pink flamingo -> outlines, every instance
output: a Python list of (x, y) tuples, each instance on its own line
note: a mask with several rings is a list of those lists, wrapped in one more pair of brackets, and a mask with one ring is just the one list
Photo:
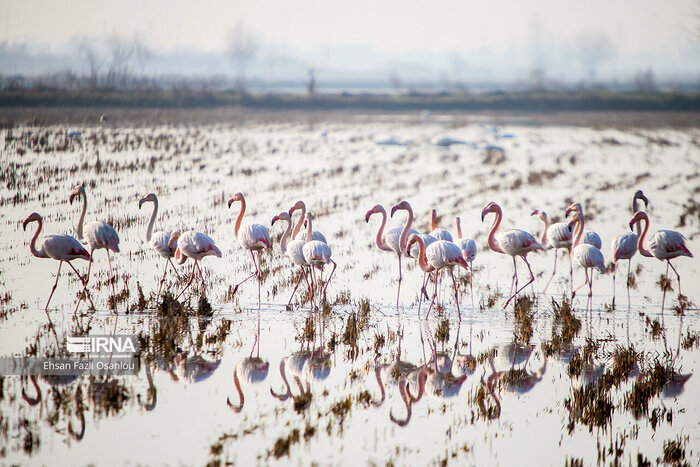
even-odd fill
[(211, 238), (202, 233), (193, 231), (187, 231), (181, 234), (178, 230), (171, 233), (168, 247), (172, 249), (176, 247), (175, 258), (178, 264), (184, 264), (188, 258), (192, 258), (194, 262), (190, 279), (181, 292), (177, 295), (176, 300), (180, 297), (191, 284), (195, 274), (195, 269), (199, 272), (202, 282), (203, 293), (205, 290), (205, 284), (203, 275), (198, 263), (204, 257), (212, 255), (221, 258), (222, 254), (220, 250)]
[[(291, 218), (296, 210), (301, 210), (301, 215), (296, 224), (292, 233), (292, 239), (296, 239), (299, 233), (303, 223), (306, 218), (306, 207), (304, 201), (298, 201), (290, 208), (289, 212), (290, 218)], [(324, 243), (328, 243), (325, 237), (319, 230), (314, 230), (312, 234), (313, 240), (320, 241)]]
[(593, 245), (582, 243), (583, 232), (585, 223), (583, 215), (572, 206), (567, 209), (566, 213), (567, 219), (571, 212), (573, 215), (569, 225), (575, 228), (573, 236), (573, 247), (572, 254), (577, 263), (584, 269), (585, 277), (585, 282), (572, 290), (571, 297), (573, 299), (577, 290), (587, 284), (589, 285), (588, 301), (588, 305), (592, 306), (593, 271), (589, 280), (588, 269), (597, 269), (601, 275), (605, 273), (605, 264), (603, 255), (601, 251)]
[[(42, 229), (43, 223), (42, 217), (38, 213), (34, 212), (27, 217), (23, 222), (23, 230), (26, 230), (28, 224), (32, 222), (38, 222), (38, 227), (30, 243), (30, 251), (35, 257), (42, 258), (51, 258), (59, 261), (59, 266), (56, 279), (45, 307), (45, 311), (47, 315), (57, 341), (58, 342), (56, 334), (48, 314), (48, 308), (58, 282), (60, 276), (60, 272), (63, 262), (67, 262), (68, 264), (78, 277), (84, 286), (85, 282), (71, 262), (74, 259), (81, 259), (90, 260), (90, 255), (87, 251), (74, 237), (67, 235), (46, 235), (43, 240), (41, 249), (36, 249), (36, 243)], [(87, 296), (92, 305), (92, 301), (88, 293)]]
[(172, 262), (178, 243), (174, 243), (172, 248), (169, 246), (171, 233), (162, 231), (153, 232), (153, 227), (155, 219), (157, 215), (158, 207), (158, 201), (157, 197), (154, 193), (150, 193), (139, 200), (139, 209), (141, 209), (142, 205), (147, 202), (155, 203), (147, 228), (146, 239), (150, 246), (157, 254), (166, 259), (163, 275), (159, 285), (158, 291), (156, 295), (156, 300), (158, 299), (162, 285), (164, 281), (168, 266), (171, 265), (179, 280), (180, 276)]
[[(382, 222), (376, 236), (376, 243), (378, 248), (383, 251), (389, 251), (395, 253), (398, 259), (399, 273), (398, 279), (397, 302), (397, 309), (399, 304), (400, 289), (402, 278), (401, 258), (402, 254), (400, 241), (403, 228), (399, 227), (391, 228), (385, 232), (385, 228), (387, 220), (387, 214), (384, 208), (380, 205), (376, 205), (367, 212), (365, 217), (367, 224), (371, 216), (378, 213), (382, 215)], [(418, 233), (414, 230), (410, 229), (408, 233)]]
[[(228, 201), (229, 209), (235, 201), (241, 201), (241, 209), (236, 220), (235, 227), (235, 234), (240, 246), (249, 251), (254, 263), (255, 271), (250, 275), (235, 285), (233, 292), (234, 294), (239, 286), (254, 276), (258, 277), (258, 304), (260, 307), (261, 299), (261, 273), (260, 269), (261, 253), (263, 249), (270, 249), (270, 242), (269, 233), (267, 228), (260, 224), (248, 223), (241, 226), (241, 222), (246, 209), (246, 202), (242, 193), (238, 192)], [(256, 264), (254, 252), (258, 252), (258, 260)]]
[(322, 284), (323, 267), (329, 263), (333, 264), (333, 268), (322, 290), (324, 299), (326, 295), (326, 291), (337, 265), (331, 258), (332, 253), (330, 247), (324, 242), (317, 240), (313, 240), (313, 231), (312, 224), (313, 216), (310, 212), (306, 213), (307, 229), (307, 235), (306, 242), (303, 246), (302, 251), (306, 262), (310, 265), (311, 271), (311, 275), (312, 293), (311, 298), (313, 310), (313, 299), (315, 294), (316, 284), (314, 269), (319, 269), (321, 273), (319, 284)]
[(442, 228), (437, 228), (437, 212), (435, 208), (432, 208), (430, 212), (431, 218), (431, 230), (430, 235), (439, 240), (443, 240), (453, 242), (453, 238), (449, 231)]
[[(613, 299), (612, 304), (615, 308), (615, 285), (617, 262), (621, 260), (628, 260), (628, 273), (627, 278), (628, 288), (628, 306), (630, 306), (629, 279), (631, 270), (631, 259), (637, 251), (637, 241), (641, 231), (641, 227), (637, 224), (635, 232), (630, 232), (621, 234), (614, 238), (611, 244), (612, 258), (614, 264), (613, 277)], [(632, 210), (634, 214), (638, 211), (638, 200), (642, 200), (647, 208), (648, 206), (648, 200), (641, 190), (637, 190), (634, 195), (632, 203)]]
[(470, 295), (472, 299), (472, 307), (473, 305), (473, 269), (472, 264), (477, 255), (477, 246), (474, 240), (469, 238), (463, 238), (461, 226), (461, 221), (460, 217), (456, 217), (456, 225), (458, 240), (457, 244), (462, 252), (462, 256), (469, 266), (470, 280)]
[[(409, 235), (419, 235), (423, 240), (426, 247), (437, 239), (427, 234), (419, 234), (416, 230), (411, 228), (414, 216), (410, 203), (404, 200), (392, 207), (391, 212), (391, 218), (399, 210), (406, 210), (408, 214), (406, 222), (401, 232), (399, 239), (399, 248), (402, 255), (411, 258), (418, 258), (419, 252), (417, 245), (412, 249), (407, 248), (407, 243)], [(425, 290), (427, 273), (424, 274), (423, 285), (421, 291), (427, 297)], [(399, 283), (399, 294), (400, 292), (400, 281)], [(419, 313), (420, 311), (420, 301), (419, 303)], [(422, 294), (421, 296), (421, 303), (422, 301)], [(397, 300), (397, 307), (398, 305), (398, 298)]]
[[(638, 250), (641, 255), (647, 257), (655, 257), (660, 260), (667, 262), (666, 275), (666, 282), (668, 283), (669, 266), (673, 270), (677, 277), (679, 290), (679, 302), (682, 295), (680, 275), (670, 261), (678, 256), (687, 256), (692, 258), (693, 255), (686, 245), (686, 239), (680, 232), (668, 230), (662, 230), (658, 231), (651, 236), (648, 243), (649, 247), (648, 249), (644, 247), (644, 241), (649, 229), (649, 219), (646, 213), (642, 211), (637, 211), (629, 223), (631, 231), (634, 225), (641, 221), (645, 222), (643, 230), (638, 239)], [(663, 287), (662, 312), (665, 304), (666, 287)]]
[[(533, 251), (544, 250), (544, 246), (537, 241), (530, 233), (519, 229), (510, 229), (496, 233), (499, 227), (502, 219), (502, 208), (497, 204), (491, 201), (482, 211), (482, 223), (487, 214), (495, 212), (496, 216), (489, 233), (488, 240), (488, 245), (491, 250), (498, 253), (507, 254), (513, 258), (514, 272), (511, 290), (515, 284), (515, 291), (504, 304), (504, 310), (509, 303), (517, 294), (534, 281), (534, 275), (526, 257), (528, 253)], [(516, 256), (520, 256), (527, 266), (530, 273), (530, 279), (524, 286), (519, 289), (517, 288), (518, 284), (516, 260)]]
[[(602, 250), (602, 242), (600, 236), (595, 232), (589, 230), (585, 230), (583, 234), (581, 243), (591, 245), (600, 250)], [(582, 218), (583, 216), (583, 211), (581, 203), (572, 203), (567, 210), (569, 213), (568, 209), (579, 213)], [(566, 216), (568, 217), (568, 213)]]
[(541, 245), (547, 245), (547, 249), (553, 248), (555, 251), (555, 258), (553, 271), (542, 293), (545, 294), (547, 289), (556, 273), (556, 269), (558, 258), (558, 253), (559, 249), (563, 249), (568, 252), (570, 267), (570, 288), (573, 289), (573, 267), (571, 258), (572, 236), (572, 230), (569, 226), (568, 222), (563, 222), (550, 224), (547, 212), (535, 209), (531, 215), (535, 215), (545, 224), (540, 239)]
[[(434, 242), (426, 249), (424, 242), (418, 235), (413, 234), (409, 239), (407, 247), (409, 247), (415, 243), (418, 243), (420, 251), (418, 259), (420, 267), (426, 274), (434, 271), (438, 272), (445, 268), (449, 269), (452, 278), (455, 296), (455, 300), (460, 322), (461, 320), (461, 313), (458, 298), (458, 291), (452, 268), (457, 265), (459, 265), (466, 269), (468, 268), (466, 262), (462, 256), (461, 251), (458, 246), (451, 242), (440, 240)], [(435, 288), (430, 306), (425, 319), (427, 319), (437, 295), (438, 284), (436, 279)]]
[(82, 209), (76, 229), (76, 235), (81, 243), (90, 245), (90, 254), (88, 271), (84, 282), (86, 291), (89, 280), (94, 250), (99, 249), (106, 249), (107, 253), (110, 271), (110, 281), (112, 284), (113, 294), (116, 298), (115, 281), (111, 264), (110, 250), (119, 253), (119, 238), (115, 229), (106, 223), (99, 221), (95, 221), (89, 222), (83, 225), (87, 207), (87, 200), (86, 193), (82, 185), (78, 185), (74, 187), (69, 199), (70, 205), (76, 197), (81, 198), (82, 196), (83, 204)]
[(273, 217), (271, 224), (274, 225), (276, 221), (281, 220), (287, 221), (287, 227), (280, 241), (280, 246), (282, 253), (288, 257), (293, 263), (301, 268), (302, 275), (301, 273), (293, 290), (287, 305), (287, 309), (289, 310), (291, 306), (291, 302), (295, 293), (299, 286), (302, 278), (307, 279), (307, 286), (309, 286), (309, 298), (310, 296), (310, 286), (306, 274), (306, 268), (309, 266), (304, 257), (302, 249), (305, 242), (302, 240), (295, 240), (289, 241), (289, 238), (292, 227), (291, 218), (288, 212), (284, 211)]

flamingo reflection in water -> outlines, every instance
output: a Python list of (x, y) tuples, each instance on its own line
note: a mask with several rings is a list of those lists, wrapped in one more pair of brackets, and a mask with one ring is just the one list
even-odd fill
[[(85, 409), (81, 384), (76, 386), (74, 396), (76, 417), (80, 420), (80, 430), (74, 430), (72, 420), (68, 421), (67, 431), (71, 438), (76, 441), (81, 441), (84, 437), (86, 426), (84, 414)], [(21, 398), (30, 406), (36, 406), (40, 404), (42, 400), (42, 392), (35, 375), (21, 377)], [(79, 375), (41, 375), (41, 380), (47, 383), (52, 389), (48, 394), (53, 394), (53, 388), (60, 388), (67, 387), (79, 378)], [(55, 412), (48, 415), (48, 419), (55, 420), (59, 419), (60, 413), (65, 413), (60, 406), (55, 408)], [(28, 378), (30, 380), (34, 389), (34, 396), (30, 396), (25, 387), (25, 383)], [(50, 397), (46, 401), (54, 401), (54, 398)]]
[[(518, 394), (524, 394), (532, 390), (538, 383), (542, 381), (547, 368), (547, 357), (545, 352), (542, 366), (536, 371), (529, 370), (528, 365), (534, 349), (534, 345), (522, 345), (514, 342), (499, 347), (498, 354), (500, 363), (506, 363), (509, 369), (497, 370), (494, 361), (493, 357), (489, 358), (489, 362), (492, 372), (488, 379), (488, 385), (503, 388), (507, 393)], [(516, 365), (522, 367), (516, 369)]]
[[(269, 369), (269, 361), (259, 357), (260, 323), (260, 316), (258, 316), (257, 323), (257, 329), (254, 342), (249, 357), (244, 358), (238, 362), (234, 370), (233, 375), (234, 384), (239, 397), (239, 401), (238, 405), (233, 405), (228, 396), (226, 400), (228, 407), (236, 413), (240, 413), (244, 406), (245, 399), (241, 384), (241, 378), (247, 384), (256, 384), (262, 382), (267, 378)], [(254, 352), (256, 352), (256, 356), (252, 357)]]

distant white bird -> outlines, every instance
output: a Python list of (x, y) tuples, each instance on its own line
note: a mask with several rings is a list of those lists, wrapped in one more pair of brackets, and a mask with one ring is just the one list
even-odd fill
[(548, 248), (553, 248), (555, 251), (555, 258), (553, 271), (542, 293), (545, 294), (547, 289), (556, 273), (558, 250), (563, 248), (568, 253), (570, 268), (570, 289), (573, 289), (573, 269), (571, 257), (572, 237), (572, 230), (569, 226), (568, 222), (563, 222), (550, 224), (547, 212), (535, 209), (531, 214), (536, 216), (545, 224), (540, 239), (540, 243)]
[(159, 284), (158, 291), (156, 295), (156, 301), (158, 299), (162, 285), (164, 281), (169, 263), (175, 272), (179, 280), (180, 276), (172, 262), (177, 246), (177, 241), (173, 245), (173, 249), (169, 245), (171, 232), (157, 231), (153, 234), (153, 226), (157, 215), (158, 207), (158, 201), (157, 197), (154, 193), (150, 193), (139, 200), (139, 210), (145, 202), (152, 202), (154, 206), (147, 228), (146, 239), (150, 246), (157, 254), (166, 259), (165, 267), (162, 278)]
[(439, 138), (435, 140), (434, 144), (437, 146), (444, 147), (448, 147), (448, 148), (453, 145), (462, 145), (467, 144), (466, 141), (446, 136)]
[[(239, 286), (253, 276), (257, 276), (258, 280), (258, 304), (260, 307), (261, 299), (261, 275), (260, 266), (261, 250), (271, 248), (270, 239), (268, 229), (260, 224), (249, 223), (241, 225), (242, 219), (246, 209), (246, 202), (242, 193), (238, 192), (228, 201), (229, 209), (235, 201), (241, 201), (241, 209), (238, 215), (235, 225), (235, 234), (240, 246), (249, 251), (253, 260), (255, 271), (250, 275), (235, 285), (233, 292), (234, 294)], [(254, 252), (258, 252), (258, 260), (256, 264)]]
[(587, 284), (589, 285), (588, 301), (591, 307), (592, 304), (593, 271), (589, 279), (588, 273), (588, 269), (597, 269), (601, 275), (605, 273), (605, 266), (604, 257), (601, 251), (593, 245), (581, 243), (585, 224), (584, 216), (572, 205), (567, 209), (566, 214), (567, 218), (572, 212), (573, 215), (569, 225), (575, 228), (573, 236), (573, 247), (572, 254), (575, 260), (584, 270), (586, 281), (572, 290), (571, 297), (573, 299), (577, 290)]
[[(638, 237), (642, 231), (638, 224), (636, 228), (636, 233), (630, 232), (621, 234), (614, 238), (611, 244), (612, 260), (614, 264), (613, 277), (613, 300), (612, 304), (614, 309), (615, 303), (615, 284), (617, 265), (618, 261), (628, 259), (628, 276), (627, 274), (628, 305), (630, 304), (629, 283), (629, 279), (631, 271), (631, 259), (637, 251), (637, 245)], [(648, 206), (648, 200), (641, 190), (637, 190), (634, 195), (632, 203), (632, 210), (634, 214), (638, 211), (638, 201), (642, 200), (647, 208)]]
[[(686, 239), (680, 232), (668, 230), (662, 230), (658, 231), (651, 236), (648, 243), (648, 250), (644, 245), (644, 241), (649, 229), (649, 219), (646, 213), (642, 211), (637, 211), (630, 222), (630, 229), (632, 230), (635, 224), (641, 221), (645, 222), (643, 230), (638, 239), (638, 250), (641, 255), (647, 257), (655, 257), (660, 260), (667, 262), (666, 275), (666, 281), (668, 282), (669, 265), (673, 270), (677, 277), (679, 290), (679, 300), (682, 294), (680, 276), (670, 260), (680, 256), (694, 257), (686, 245)], [(665, 303), (666, 288), (663, 289), (662, 311)]]
[(477, 246), (475, 240), (468, 238), (463, 238), (461, 226), (461, 221), (460, 217), (456, 217), (456, 225), (458, 240), (457, 244), (462, 253), (462, 256), (469, 266), (470, 278), (470, 295), (472, 298), (472, 305), (473, 303), (473, 269), (472, 264), (477, 255)]
[[(426, 274), (434, 271), (438, 272), (442, 269), (447, 268), (450, 272), (452, 278), (455, 296), (455, 300), (460, 321), (461, 321), (461, 314), (458, 297), (458, 291), (452, 268), (457, 265), (461, 266), (466, 269), (468, 268), (459, 248), (456, 244), (443, 240), (434, 241), (427, 249), (419, 235), (410, 235), (408, 243), (408, 247), (415, 243), (419, 245), (420, 252), (418, 257), (419, 265)], [(435, 287), (430, 307), (426, 315), (427, 320), (433, 304), (437, 296), (438, 283), (435, 279)]]
[[(30, 251), (35, 257), (42, 258), (51, 258), (59, 261), (59, 266), (55, 282), (45, 307), (45, 311), (48, 317), (48, 308), (60, 276), (60, 272), (63, 262), (67, 262), (68, 264), (78, 277), (84, 286), (85, 282), (81, 276), (72, 264), (71, 261), (75, 259), (81, 259), (90, 260), (90, 255), (87, 251), (74, 237), (67, 235), (45, 235), (40, 249), (36, 249), (36, 243), (41, 231), (43, 224), (42, 218), (38, 213), (34, 212), (27, 217), (23, 223), (23, 228), (26, 232), (27, 225), (32, 222), (38, 222), (37, 230), (30, 243)], [(92, 301), (88, 294), (88, 298), (92, 304)]]
[(83, 225), (87, 207), (87, 200), (86, 193), (82, 185), (77, 185), (73, 189), (69, 197), (70, 205), (76, 197), (82, 198), (83, 204), (81, 213), (76, 228), (76, 235), (79, 241), (90, 246), (90, 255), (88, 271), (84, 282), (86, 291), (89, 280), (94, 250), (99, 249), (106, 249), (110, 271), (110, 280), (113, 290), (113, 296), (116, 296), (115, 282), (116, 280), (112, 271), (110, 250), (119, 253), (119, 237), (115, 229), (110, 225), (100, 221), (95, 221), (89, 222)]
[(312, 225), (313, 216), (310, 212), (306, 213), (307, 229), (307, 233), (306, 242), (303, 246), (302, 250), (305, 260), (311, 266), (312, 300), (312, 309), (313, 307), (313, 299), (316, 292), (316, 288), (315, 269), (319, 269), (321, 273), (318, 284), (322, 284), (323, 274), (323, 269), (328, 263), (333, 264), (333, 268), (322, 290), (325, 299), (326, 291), (337, 265), (331, 258), (332, 253), (330, 247), (325, 243), (319, 240), (313, 240), (312, 234), (313, 230)]
[(169, 248), (176, 248), (175, 257), (177, 264), (182, 264), (186, 262), (187, 258), (191, 258), (194, 262), (190, 279), (181, 292), (177, 295), (176, 300), (180, 297), (190, 285), (195, 275), (195, 267), (199, 272), (202, 282), (203, 292), (205, 289), (205, 284), (203, 275), (198, 263), (202, 259), (207, 256), (215, 256), (221, 259), (222, 255), (220, 250), (209, 236), (199, 232), (191, 231), (187, 231), (181, 234), (179, 231), (175, 231), (170, 234)]
[[(495, 212), (496, 216), (489, 233), (488, 240), (488, 245), (491, 250), (498, 253), (507, 254), (513, 258), (514, 272), (512, 284), (515, 285), (515, 291), (504, 304), (504, 309), (517, 294), (534, 281), (534, 275), (526, 257), (529, 252), (546, 249), (530, 233), (519, 229), (510, 229), (500, 232), (497, 231), (502, 219), (502, 210), (498, 204), (491, 202), (482, 210), (482, 222), (487, 214)], [(527, 266), (530, 273), (530, 280), (522, 287), (518, 289), (518, 283), (516, 261), (516, 256), (520, 256)], [(513, 285), (511, 285), (511, 290), (513, 290)]]

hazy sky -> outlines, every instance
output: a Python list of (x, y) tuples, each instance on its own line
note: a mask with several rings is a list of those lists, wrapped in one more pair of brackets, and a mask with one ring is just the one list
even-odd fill
[(12, 42), (35, 41), (56, 45), (67, 42), (76, 35), (98, 36), (115, 33), (130, 37), (138, 32), (154, 49), (164, 51), (186, 46), (208, 52), (224, 50), (228, 30), (240, 20), (265, 43), (285, 45), (306, 51), (342, 44), (369, 45), (384, 53), (404, 53), (414, 51), (463, 50), (486, 47), (498, 52), (532, 42), (535, 35), (543, 44), (573, 41), (583, 33), (606, 34), (620, 54), (640, 54), (689, 49), (693, 47), (693, 31), (697, 28), (699, 7), (698, 0), (589, 0), (583, 1), (561, 0), (464, 0), (460, 1), (360, 0), (345, 1), (323, 0), (258, 0), (254, 1), (132, 0), (107, 1), (95, 0), (0, 0), (0, 39)]

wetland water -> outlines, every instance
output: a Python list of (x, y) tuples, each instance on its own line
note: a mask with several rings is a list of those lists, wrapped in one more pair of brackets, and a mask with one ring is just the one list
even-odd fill
[[(596, 274), (592, 310), (587, 312), (585, 290), (567, 307), (568, 266), (562, 256), (549, 295), (539, 295), (550, 274), (554, 252), (529, 256), (535, 275), (535, 299), (501, 310), (512, 276), (512, 259), (485, 249), (489, 220), (482, 224), (480, 210), (491, 200), (503, 206), (505, 224), (538, 234), (542, 226), (531, 210), (541, 209), (562, 221), (565, 207), (577, 200), (585, 207), (587, 227), (600, 233), (607, 264), (612, 237), (629, 230), (631, 196), (642, 188), (650, 201), (651, 232), (665, 227), (685, 233), (690, 251), (700, 252), (697, 195), (700, 190), (699, 129), (620, 128), (493, 122), (452, 115), (423, 121), (412, 115), (314, 117), (302, 115), (272, 121), (239, 119), (221, 123), (145, 125), (113, 120), (109, 127), (23, 124), (2, 131), (2, 228), (0, 356), (65, 356), (65, 337), (86, 334), (136, 334), (142, 342), (138, 375), (100, 378), (2, 378), (0, 450), (4, 462), (53, 463), (225, 463), (418, 464), (561, 464), (576, 458), (587, 464), (674, 460), (696, 465), (700, 459), (698, 354), (700, 323), (694, 302), (679, 314), (675, 276), (663, 312), (658, 281), (666, 266), (654, 258), (633, 257), (629, 309), (624, 277), (618, 270), (617, 307), (612, 311), (612, 278)], [(395, 310), (397, 267), (395, 255), (378, 250), (374, 242), (380, 219), (365, 220), (365, 212), (377, 203), (389, 208), (404, 198), (412, 203), (419, 231), (429, 230), (429, 208), (438, 208), (440, 226), (454, 231), (454, 216), (461, 216), (463, 232), (479, 245), (473, 274), (474, 298), (461, 272), (460, 299), (463, 320), (459, 323), (447, 281), (442, 286), (443, 315), (417, 316), (422, 271), (405, 259), (399, 311)], [(233, 232), (238, 208), (225, 203), (237, 191), (245, 193), (248, 207), (244, 220), (269, 226), (271, 218), (302, 198), (314, 216), (314, 228), (325, 233), (339, 267), (328, 289), (328, 305), (314, 323), (307, 306), (285, 311), (295, 271), (278, 249), (283, 227), (269, 227), (274, 248), (262, 255), (262, 307), (257, 308), (257, 287), (252, 279), (233, 294), (233, 285), (252, 271), (251, 256), (237, 245)], [(28, 250), (34, 224), (22, 231), (22, 221), (34, 210), (44, 217), (43, 233), (73, 233), (81, 206), (67, 203), (73, 186), (84, 182), (88, 198), (87, 220), (106, 220), (119, 231), (121, 253), (112, 255), (116, 292), (113, 297), (105, 251), (96, 251), (89, 287), (97, 312), (78, 302), (80, 283), (63, 270), (49, 311), (56, 333), (54, 337), (43, 309), (58, 267), (55, 261), (33, 257)], [(165, 262), (144, 241), (152, 205), (137, 203), (148, 191), (159, 194), (158, 230), (200, 230), (214, 239), (224, 256), (202, 260), (207, 300), (201, 302), (199, 282), (177, 302), (156, 305), (155, 295)], [(695, 257), (674, 261), (683, 281), (683, 292), (691, 302), (700, 301), (700, 274)], [(179, 268), (181, 280), (168, 270), (164, 289), (178, 293), (192, 269), (189, 262)], [(444, 135), (470, 143), (446, 148), (432, 144)], [(583, 282), (583, 272), (574, 266), (574, 284)], [(74, 260), (79, 272), (86, 273), (87, 262)], [(402, 226), (405, 213), (388, 223)], [(520, 281), (528, 271), (519, 263)]]

